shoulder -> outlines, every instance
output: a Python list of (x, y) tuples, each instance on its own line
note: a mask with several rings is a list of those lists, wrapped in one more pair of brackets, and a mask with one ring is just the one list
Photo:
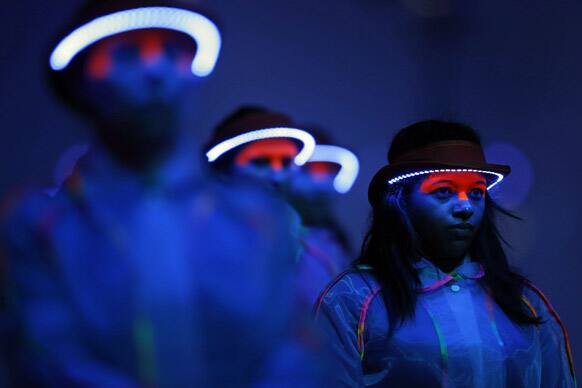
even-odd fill
[(341, 273), (324, 288), (319, 297), (314, 308), (315, 319), (317, 319), (323, 309), (329, 309), (336, 310), (340, 309), (352, 314), (360, 318), (362, 314), (366, 312), (374, 301), (381, 299), (381, 287), (379, 283), (372, 274), (369, 267), (359, 266), (354, 266)]
[(72, 210), (71, 204), (62, 191), (52, 195), (41, 187), (29, 187), (24, 190), (19, 190), (3, 198), (0, 215), (0, 245), (5, 255), (32, 253), (36, 256), (35, 250), (50, 240), (55, 228)]
[(522, 300), (533, 315), (541, 319), (542, 340), (550, 339), (554, 343), (559, 344), (566, 356), (571, 373), (574, 375), (574, 371), (571, 346), (569, 333), (565, 324), (562, 320), (546, 294), (538, 287), (530, 281), (526, 280), (524, 286), (522, 294)]
[(547, 319), (559, 320), (559, 316), (550, 301), (549, 297), (537, 286), (528, 280), (525, 280), (522, 291), (522, 300), (526, 305), (529, 311), (535, 316), (540, 317), (544, 321), (549, 320)]
[(1, 210), (0, 214), (2, 226), (5, 232), (16, 229), (29, 228), (42, 225), (52, 212), (57, 210), (51, 206), (54, 201), (48, 194), (38, 187), (28, 187), (24, 188), (15, 189), (2, 199)]
[(373, 340), (385, 337), (389, 332), (389, 326), (388, 313), (381, 294), (382, 287), (373, 276), (369, 268), (354, 267), (336, 277), (322, 292), (314, 308), (315, 322), (324, 332), (333, 333), (332, 338), (343, 342), (345, 346), (358, 354), (360, 360), (363, 356), (366, 344)]

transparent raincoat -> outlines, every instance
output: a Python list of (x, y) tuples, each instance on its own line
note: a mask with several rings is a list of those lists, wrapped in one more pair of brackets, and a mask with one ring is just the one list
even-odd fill
[(342, 274), (324, 290), (316, 306), (316, 321), (328, 339), (337, 365), (335, 386), (438, 387), (575, 387), (576, 383), (566, 329), (546, 298), (533, 284), (524, 287), (522, 299), (531, 314), (542, 318), (541, 325), (518, 325), (509, 319), (488, 293), (479, 280), (485, 274), (480, 264), (467, 259), (452, 273), (446, 275), (425, 258), (415, 264), (421, 281), (414, 318), (390, 330), (388, 315), (381, 293), (381, 288), (367, 267), (359, 267)]

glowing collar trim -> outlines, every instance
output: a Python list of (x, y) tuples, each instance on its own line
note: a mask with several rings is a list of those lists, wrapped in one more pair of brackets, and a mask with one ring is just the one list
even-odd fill
[(76, 55), (89, 46), (100, 40), (113, 35), (134, 30), (152, 28), (160, 28), (178, 31), (187, 34), (195, 40), (197, 45), (197, 51), (191, 66), (192, 73), (197, 76), (204, 77), (212, 73), (218, 59), (221, 46), (221, 38), (220, 33), (216, 25), (203, 15), (188, 10), (170, 7), (143, 7), (114, 13), (97, 18), (73, 31), (62, 40), (53, 51), (50, 57), (50, 65), (53, 70), (58, 71), (65, 69)]
[(241, 145), (254, 141), (273, 138), (292, 138), (303, 142), (303, 147), (294, 160), (295, 164), (300, 166), (306, 163), (313, 154), (315, 147), (315, 139), (307, 132), (301, 129), (284, 127), (277, 127), (257, 130), (245, 133), (226, 140), (216, 145), (209, 150), (206, 155), (209, 162), (213, 162), (227, 152)]
[(494, 175), (497, 179), (492, 184), (487, 187), (487, 190), (491, 190), (495, 186), (501, 182), (504, 178), (503, 174), (498, 173), (490, 171), (473, 169), (434, 169), (432, 170), (427, 170), (419, 171), (401, 175), (396, 177), (389, 180), (388, 181), (389, 184), (394, 184), (411, 177), (428, 174), (434, 173), (447, 172), (473, 172)]
[(310, 162), (330, 162), (339, 164), (341, 168), (334, 180), (334, 187), (336, 191), (342, 194), (347, 193), (353, 185), (359, 173), (359, 162), (357, 157), (350, 151), (341, 147), (330, 145), (317, 145), (313, 154), (309, 161)]

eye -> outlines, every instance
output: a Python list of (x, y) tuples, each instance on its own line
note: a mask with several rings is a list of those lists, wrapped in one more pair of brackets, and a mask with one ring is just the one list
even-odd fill
[(481, 199), (483, 198), (485, 193), (484, 190), (477, 188), (473, 188), (468, 194), (468, 196), (472, 199)]
[(179, 57), (182, 52), (181, 48), (176, 44), (167, 42), (164, 47), (165, 51), (165, 53), (169, 59), (175, 59)]
[(430, 193), (440, 199), (445, 199), (450, 197), (453, 193), (450, 187), (439, 187)]
[(113, 55), (116, 61), (125, 62), (133, 61), (139, 58), (139, 50), (137, 46), (128, 42), (123, 42), (118, 45), (115, 49)]
[(266, 167), (270, 165), (270, 161), (268, 158), (260, 157), (259, 158), (255, 158), (251, 160), (252, 165), (256, 166), (254, 167), (259, 167), (261, 168)]

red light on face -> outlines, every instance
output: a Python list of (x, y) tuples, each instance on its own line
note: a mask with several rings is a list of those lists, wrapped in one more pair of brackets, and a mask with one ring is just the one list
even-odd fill
[(453, 193), (457, 194), (459, 200), (468, 200), (468, 193), (470, 193), (474, 190), (479, 190), (485, 195), (487, 188), (487, 183), (484, 175), (480, 173), (470, 172), (440, 172), (428, 175), (422, 182), (419, 189), (422, 192), (427, 194), (432, 193), (440, 189), (445, 188), (449, 190)]
[(143, 62), (148, 65), (154, 64), (159, 61), (162, 56), (164, 52), (164, 44), (163, 40), (164, 34), (158, 33), (151, 31), (144, 31), (139, 43), (140, 57)]
[(140, 55), (136, 58), (142, 65), (151, 66), (156, 64), (165, 56), (175, 63), (175, 67), (180, 74), (187, 74), (190, 70), (191, 64), (196, 52), (195, 43), (188, 37), (178, 32), (161, 29), (145, 29), (126, 32), (121, 34), (112, 36), (98, 42), (88, 51), (88, 55), (86, 72), (91, 79), (100, 80), (108, 77), (115, 68), (115, 54), (117, 50), (135, 50)]
[(87, 72), (88, 76), (92, 79), (99, 80), (107, 78), (111, 72), (112, 64), (111, 55), (106, 46), (101, 46), (96, 48), (94, 52), (89, 57), (87, 63)]
[(319, 161), (315, 162), (310, 162), (306, 164), (306, 168), (308, 172), (314, 180), (319, 181), (324, 180), (328, 177), (333, 177), (339, 172), (340, 168), (339, 164), (328, 162)]
[(294, 160), (299, 152), (298, 147), (293, 141), (281, 138), (277, 138), (273, 139), (265, 139), (252, 142), (245, 146), (237, 155), (234, 162), (239, 166), (245, 166), (259, 160), (264, 161), (269, 165), (271, 169), (278, 171), (282, 170), (288, 163), (286, 162)]

